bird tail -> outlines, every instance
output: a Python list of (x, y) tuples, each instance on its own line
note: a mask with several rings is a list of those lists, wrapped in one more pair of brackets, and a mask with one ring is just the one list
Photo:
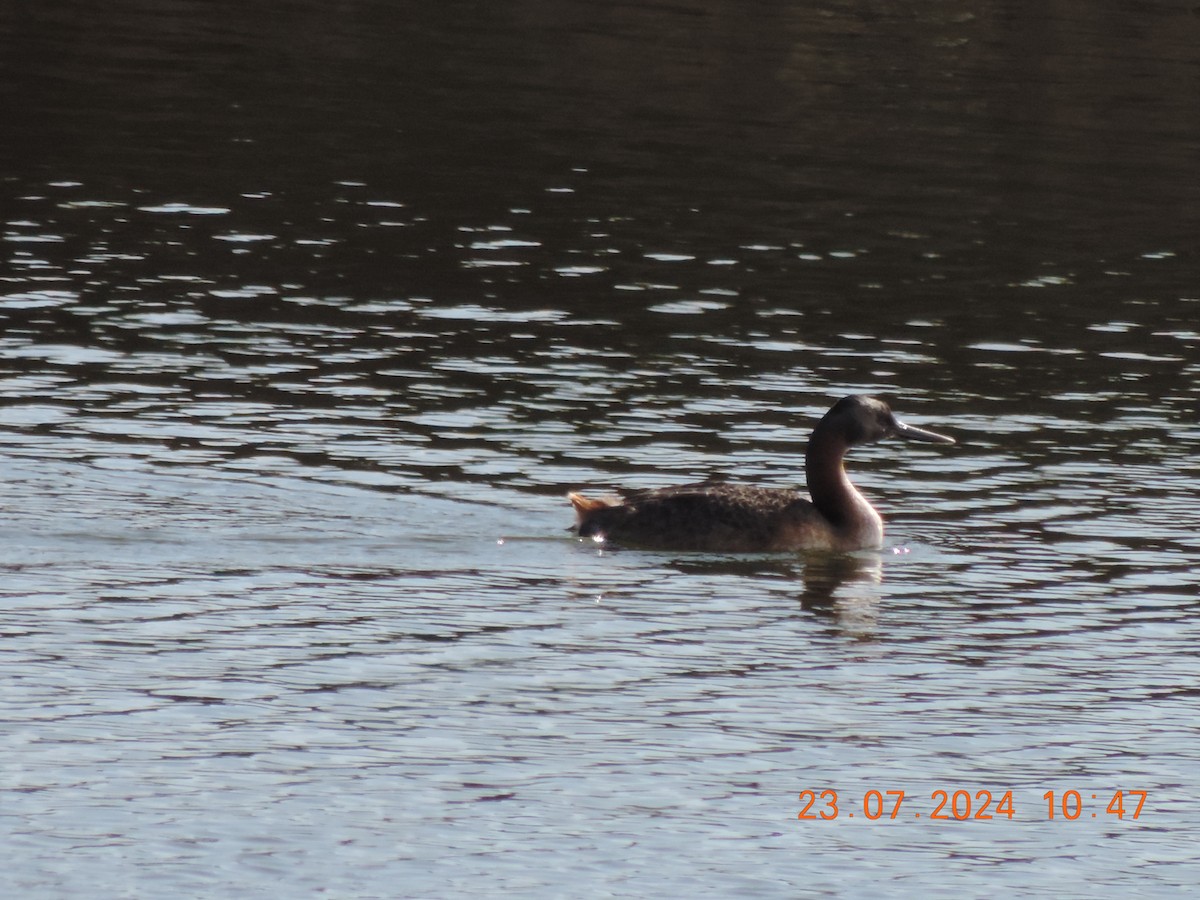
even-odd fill
[(604, 500), (588, 498), (578, 492), (570, 492), (566, 495), (577, 515), (576, 527), (582, 526), (590, 514), (602, 509), (608, 508), (611, 504)]

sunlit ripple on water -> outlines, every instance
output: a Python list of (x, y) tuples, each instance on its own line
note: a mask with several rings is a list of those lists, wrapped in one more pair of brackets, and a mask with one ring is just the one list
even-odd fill
[[(794, 896), (798, 886), (832, 895), (877, 890), (880, 874), (909, 894), (960, 896), (986, 876), (998, 891), (1177, 890), (1195, 884), (1196, 452), (1197, 307), (1188, 257), (1139, 232), (1060, 265), (1048, 258), (1072, 247), (1006, 246), (993, 195), (975, 196), (950, 172), (950, 202), (927, 223), (888, 223), (893, 214), (824, 198), (780, 212), (780, 185), (761, 173), (770, 200), (746, 207), (634, 202), (621, 157), (612, 176), (578, 165), (465, 211), (448, 199), (347, 176), (296, 184), (293, 197), (260, 183), (184, 189), (123, 188), (77, 180), (6, 182), (0, 348), (2, 730), (8, 891), (15, 896), (145, 895), (147, 885), (191, 895), (303, 892), (436, 895), (496, 890), (555, 897), (569, 883), (612, 893)], [(859, 558), (689, 556), (613, 550), (570, 538), (566, 488), (647, 487), (719, 475), (782, 487), (798, 484), (808, 429), (835, 398), (850, 391), (888, 394), (903, 417), (956, 435), (956, 447), (861, 447), (847, 466), (889, 520), (885, 550)], [(797, 792), (810, 787), (862, 790), (1017, 789), (1020, 823), (797, 823)], [(1118, 789), (1152, 792), (1141, 821), (1044, 822), (1043, 791)], [(846, 163), (839, 159), (803, 176), (819, 183)], [(920, 193), (939, 172), (920, 159)]]

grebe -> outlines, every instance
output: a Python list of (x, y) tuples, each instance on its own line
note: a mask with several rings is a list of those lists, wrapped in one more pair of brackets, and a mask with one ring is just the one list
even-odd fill
[(582, 537), (651, 549), (751, 552), (814, 549), (843, 551), (881, 547), (883, 535), (883, 519), (845, 474), (843, 459), (850, 447), (895, 436), (929, 442), (955, 443), (953, 438), (899, 422), (884, 401), (854, 394), (841, 400), (826, 413), (812, 433), (806, 453), (806, 482), (811, 499), (798, 490), (764, 488), (712, 482), (624, 493), (623, 503), (592, 499), (575, 492), (567, 494), (577, 514), (576, 532)]

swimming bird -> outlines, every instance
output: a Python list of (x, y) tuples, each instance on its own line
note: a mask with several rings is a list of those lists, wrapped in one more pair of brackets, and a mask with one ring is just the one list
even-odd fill
[(578, 517), (573, 529), (580, 537), (651, 549), (751, 552), (817, 549), (844, 551), (881, 547), (884, 527), (880, 515), (847, 477), (842, 460), (850, 448), (894, 436), (921, 441), (953, 444), (955, 439), (898, 421), (885, 401), (855, 394), (837, 402), (818, 423), (809, 440), (805, 461), (808, 496), (799, 490), (762, 488), (721, 482), (708, 482), (624, 493), (622, 501), (591, 499), (575, 491), (567, 495)]

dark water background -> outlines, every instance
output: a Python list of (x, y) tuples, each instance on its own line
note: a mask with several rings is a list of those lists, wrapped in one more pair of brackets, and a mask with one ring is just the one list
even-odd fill
[[(1197, 477), (1200, 473), (1200, 7), (1190, 3), (366, 2), (10, 2), (0, 4), (0, 745), (0, 889), (13, 896), (445, 896), (858, 895), (957, 897), (973, 891), (1171, 897), (1200, 880)], [(868, 447), (849, 465), (890, 523), (884, 553), (842, 558), (697, 556), (604, 551), (566, 537), (566, 489), (658, 485), (717, 475), (784, 487), (798, 482), (807, 429), (834, 400), (848, 392), (881, 393), (907, 418), (956, 435), (956, 447)], [(933, 791), (1014, 791), (1014, 819), (930, 821)], [(868, 822), (861, 801), (868, 789), (908, 791), (902, 816)], [(840, 817), (798, 822), (799, 792), (838, 789)], [(1045, 791), (1080, 791), (1081, 817), (1047, 819)], [(1149, 792), (1138, 819), (1105, 812), (1115, 790)]]

